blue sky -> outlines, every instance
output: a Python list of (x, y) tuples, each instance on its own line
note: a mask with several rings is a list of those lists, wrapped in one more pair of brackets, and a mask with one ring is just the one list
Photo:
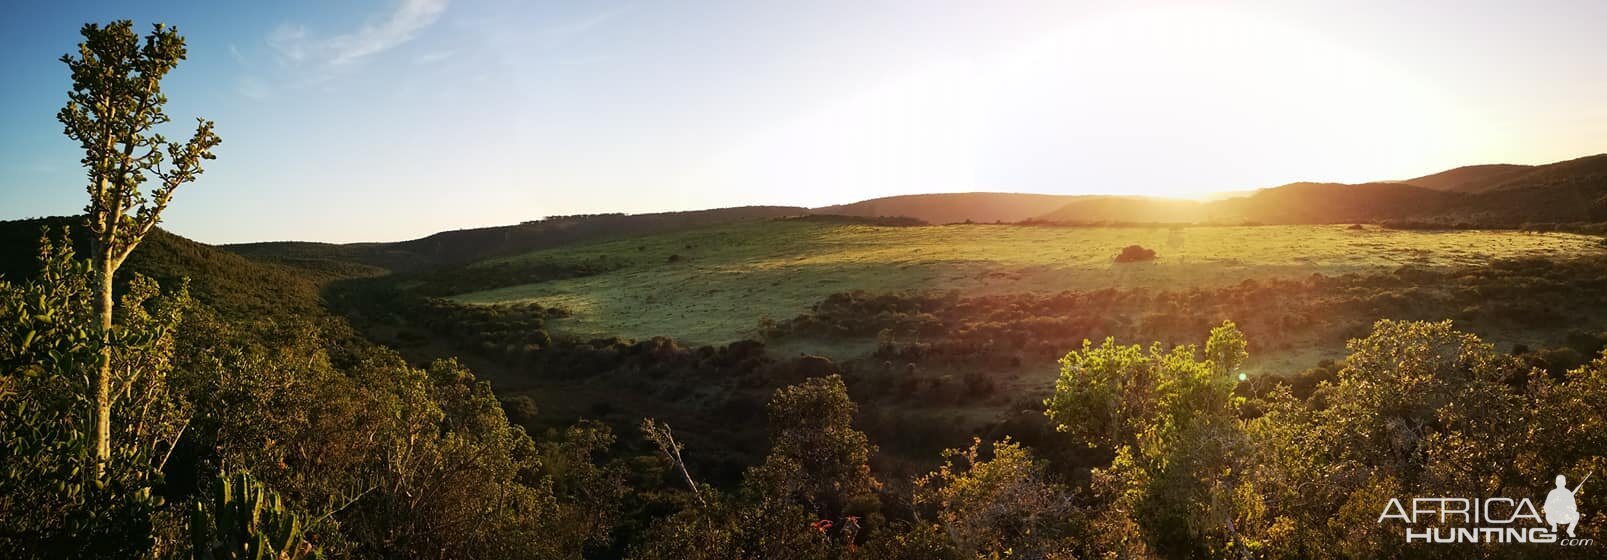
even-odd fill
[(131, 18), (143, 29), (157, 20), (177, 26), (188, 39), (190, 56), (165, 84), (175, 124), (199, 115), (215, 120), (224, 142), (206, 175), (179, 193), (163, 225), (182, 235), (213, 243), (291, 239), (342, 241), (406, 239), (445, 229), (512, 223), (554, 214), (678, 210), (750, 204), (822, 205), (903, 193), (973, 191), (1190, 195), (1307, 180), (1358, 181), (1407, 177), (1474, 162), (1541, 163), (1607, 151), (1607, 35), (1594, 28), (1607, 19), (1607, 2), (1184, 2), (525, 2), (490, 0), (368, 0), (344, 2), (34, 2), (9, 5), (0, 32), (0, 219), (76, 213), (85, 201), (77, 153), (54, 119), (69, 83), (58, 56), (74, 48), (83, 22)]

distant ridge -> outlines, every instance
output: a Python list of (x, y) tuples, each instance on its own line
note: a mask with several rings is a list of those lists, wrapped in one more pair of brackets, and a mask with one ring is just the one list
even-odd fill
[(1067, 195), (979, 192), (967, 193), (955, 193), (904, 195), (871, 199), (847, 204), (815, 208), (813, 213), (869, 217), (910, 217), (934, 224), (958, 223), (968, 221), (983, 223), (1023, 221), (1037, 217), (1048, 211), (1079, 199), (1090, 198), (1086, 195)]
[(1436, 218), (1459, 194), (1390, 182), (1354, 184), (1300, 182), (1261, 190), (1248, 197), (1220, 201), (1209, 204), (1209, 212), (1221, 221), (1278, 224), (1315, 224), (1418, 220)]
[(1507, 227), (1607, 222), (1607, 153), (1539, 166), (1496, 164), (1461, 167), (1412, 179), (1355, 184), (1300, 182), (1257, 190), (1240, 196), (1201, 201), (1135, 196), (1057, 195), (1001, 193), (963, 193), (895, 196), (820, 208), (814, 212), (861, 216), (903, 216), (932, 223), (1033, 221), (1074, 224), (1109, 223), (1268, 223), (1281, 224), (1369, 222), (1396, 222), (1424, 225)]
[(1129, 196), (1094, 196), (1072, 201), (1051, 212), (1033, 217), (1035, 221), (1066, 223), (1187, 223), (1211, 221), (1208, 203), (1192, 200)]
[[(269, 262), (261, 262), (155, 228), (130, 256), (126, 266), (118, 275), (118, 283), (126, 283), (137, 273), (155, 279), (167, 289), (175, 289), (183, 279), (188, 279), (191, 293), (217, 311), (231, 316), (282, 317), (316, 313), (322, 306), (318, 284), (330, 280), (378, 274), (382, 271), (355, 264), (334, 262), (316, 267), (291, 267)], [(37, 274), (37, 255), (42, 228), (49, 228), (53, 238), (64, 228), (71, 227), (75, 247), (81, 251), (87, 249), (88, 241), (83, 216), (70, 216), (0, 221), (0, 278), (16, 282)]]
[(337, 267), (344, 263), (358, 263), (399, 272), (465, 263), (562, 245), (740, 221), (816, 215), (834, 215), (865, 218), (905, 218), (929, 224), (1015, 222), (1075, 224), (1289, 224), (1384, 223), (1408, 227), (1572, 228), (1607, 229), (1607, 153), (1539, 166), (1499, 164), (1465, 166), (1412, 179), (1355, 184), (1299, 182), (1200, 201), (1138, 196), (1068, 195), (987, 192), (902, 195), (811, 209), (786, 206), (757, 206), (632, 215), (616, 214), (553, 217), (515, 225), (448, 231), (404, 242), (340, 244), (297, 242), (247, 243), (223, 247), (236, 254), (308, 268)]
[(1461, 167), (1400, 182), (1429, 189), (1462, 192), (1478, 192), (1532, 170), (1536, 166), (1507, 164), (1486, 164)]
[(494, 257), (554, 247), (569, 243), (659, 232), (735, 221), (796, 216), (810, 213), (807, 208), (782, 206), (748, 206), (705, 210), (640, 214), (605, 214), (551, 217), (514, 225), (447, 231), (403, 242), (338, 244), (307, 242), (267, 242), (225, 245), (225, 249), (248, 257), (287, 260), (309, 260), (324, 259), (361, 263), (396, 271), (416, 270), (444, 265), (466, 263)]

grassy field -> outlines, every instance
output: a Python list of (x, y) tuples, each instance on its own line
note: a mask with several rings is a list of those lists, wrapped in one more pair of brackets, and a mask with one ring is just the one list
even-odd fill
[[(1477, 264), (1500, 258), (1568, 256), (1604, 251), (1596, 237), (1569, 234), (1498, 231), (1449, 231), (1351, 230), (1344, 226), (1160, 227), (1059, 228), (999, 225), (884, 227), (793, 220), (738, 224), (534, 252), (502, 260), (570, 265), (579, 263), (602, 264), (611, 271), (600, 274), (458, 295), (455, 300), (476, 304), (529, 301), (567, 309), (574, 315), (555, 324), (561, 331), (583, 335), (617, 335), (634, 338), (668, 335), (693, 343), (721, 343), (752, 335), (762, 317), (789, 319), (831, 293), (843, 291), (957, 290), (972, 294), (1122, 287), (1208, 287), (1258, 278), (1355, 272), (1411, 265), (1441, 267)], [(1156, 250), (1159, 257), (1151, 263), (1115, 264), (1112, 259), (1123, 246), (1137, 244)]]

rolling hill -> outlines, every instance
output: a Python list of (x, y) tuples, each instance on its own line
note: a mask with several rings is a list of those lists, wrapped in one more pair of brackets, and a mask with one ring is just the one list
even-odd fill
[(893, 196), (812, 209), (813, 213), (869, 217), (910, 217), (934, 224), (959, 223), (969, 221), (980, 223), (1005, 222), (1017, 222), (1038, 217), (1046, 211), (1081, 199), (1098, 198), (1089, 196), (982, 192)]
[(1199, 201), (1151, 197), (1097, 196), (1081, 198), (1068, 203), (1051, 212), (1033, 217), (1035, 221), (1063, 223), (1191, 223), (1211, 221), (1210, 205)]
[(1536, 166), (1507, 164), (1488, 164), (1461, 167), (1400, 182), (1429, 189), (1462, 192), (1480, 192), (1535, 168)]
[(1242, 221), (1272, 224), (1314, 224), (1403, 220), (1424, 220), (1441, 216), (1458, 195), (1400, 183), (1369, 183), (1352, 185), (1332, 183), (1295, 183), (1259, 191), (1251, 196), (1214, 202), (1206, 206), (1208, 214), (1230, 221)]
[[(251, 318), (317, 316), (323, 314), (322, 285), (333, 280), (381, 274), (383, 270), (351, 262), (323, 261), (317, 266), (288, 266), (278, 263), (254, 260), (217, 247), (197, 242), (157, 228), (135, 250), (117, 276), (118, 282), (127, 282), (135, 272), (155, 279), (166, 289), (174, 289), (182, 279), (190, 279), (189, 289), (194, 297), (226, 316)], [(81, 217), (53, 217), (0, 222), (0, 279), (21, 280), (37, 273), (37, 254), (42, 228), (49, 227), (54, 237), (65, 227), (72, 227), (75, 247), (81, 254), (88, 248)]]
[(1505, 228), (1536, 224), (1583, 224), (1607, 221), (1607, 153), (1539, 166), (1500, 164), (1467, 166), (1403, 181), (1383, 181), (1358, 184), (1300, 182), (1257, 190), (1248, 194), (1203, 202), (1136, 196), (1090, 196), (981, 193), (914, 195), (883, 198), (815, 209), (814, 212), (862, 216), (905, 216), (933, 223), (1042, 221), (1075, 224), (1098, 223), (1215, 223), (1324, 224), (1354, 222), (1399, 222)]
[(872, 218), (907, 218), (930, 224), (1017, 222), (1044, 222), (1070, 224), (1314, 224), (1387, 223), (1424, 227), (1560, 227), (1596, 232), (1607, 219), (1607, 153), (1539, 166), (1499, 164), (1465, 166), (1412, 179), (1357, 184), (1298, 182), (1201, 201), (1137, 196), (1031, 194), (987, 192), (904, 195), (815, 208), (780, 206), (754, 206), (667, 213), (560, 216), (513, 225), (449, 231), (402, 242), (337, 244), (287, 241), (229, 245), (222, 248), (244, 256), (312, 270), (335, 269), (354, 263), (400, 272), (427, 270), (578, 243), (669, 232), (714, 225), (812, 214)]
[(609, 214), (551, 217), (519, 224), (441, 232), (413, 240), (390, 243), (364, 243), (338, 244), (288, 241), (225, 245), (228, 250), (248, 257), (297, 263), (324, 261), (344, 261), (361, 263), (396, 271), (408, 271), (471, 262), (506, 254), (512, 254), (554, 247), (570, 243), (663, 232), (715, 224), (807, 214), (806, 208), (779, 206), (750, 206), (695, 211), (636, 214)]

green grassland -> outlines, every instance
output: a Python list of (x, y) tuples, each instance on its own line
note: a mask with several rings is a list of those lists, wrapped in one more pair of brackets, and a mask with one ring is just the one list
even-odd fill
[[(1209, 287), (1268, 277), (1359, 272), (1404, 266), (1444, 267), (1481, 264), (1500, 258), (1572, 256), (1604, 251), (1596, 237), (1570, 234), (1502, 231), (1406, 231), (1372, 228), (1353, 230), (1343, 226), (1147, 227), (1088, 227), (1068, 228), (998, 225), (886, 227), (813, 221), (783, 220), (722, 226), (538, 251), (478, 264), (590, 265), (603, 273), (456, 295), (453, 299), (472, 305), (532, 301), (569, 310), (573, 315), (554, 326), (569, 334), (642, 338), (665, 334), (693, 343), (721, 343), (753, 335), (762, 318), (785, 319), (804, 312), (823, 297), (841, 291), (957, 290), (969, 294), (1133, 287), (1174, 288)], [(1156, 249), (1158, 258), (1150, 263), (1114, 264), (1113, 255), (1130, 243)]]

